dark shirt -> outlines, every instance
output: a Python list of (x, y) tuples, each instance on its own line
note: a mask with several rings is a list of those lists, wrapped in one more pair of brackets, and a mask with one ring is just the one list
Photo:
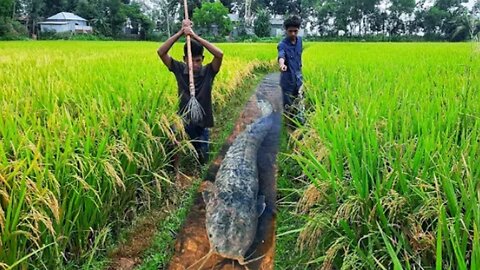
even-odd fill
[(303, 43), (301, 37), (297, 37), (296, 43), (292, 44), (289, 38), (285, 37), (277, 46), (278, 52), (278, 58), (285, 58), (285, 64), (287, 67), (287, 71), (281, 73), (280, 85), (284, 89), (289, 89), (289, 90), (298, 88), (302, 85), (303, 81), (303, 77), (301, 72), (302, 64), (302, 59)]
[[(202, 67), (198, 73), (194, 73), (195, 95), (202, 107), (204, 112), (203, 118), (201, 122), (196, 124), (196, 125), (207, 128), (213, 127), (214, 123), (212, 109), (212, 88), (214, 79), (217, 73), (213, 69), (211, 63)], [(178, 94), (180, 98), (180, 104), (178, 113), (181, 115), (185, 113), (185, 107), (190, 99), (188, 67), (184, 62), (180, 62), (173, 59), (170, 70), (176, 77), (178, 88)]]

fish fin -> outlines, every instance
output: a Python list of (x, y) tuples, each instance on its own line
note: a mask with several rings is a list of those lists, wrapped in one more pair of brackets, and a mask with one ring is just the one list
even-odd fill
[(266, 207), (265, 198), (265, 196), (263, 195), (261, 195), (257, 197), (257, 209), (258, 217), (260, 217), (263, 213)]
[(216, 187), (213, 183), (209, 181), (206, 181), (202, 184), (203, 186), (202, 196), (205, 203), (206, 205), (212, 199), (216, 191)]

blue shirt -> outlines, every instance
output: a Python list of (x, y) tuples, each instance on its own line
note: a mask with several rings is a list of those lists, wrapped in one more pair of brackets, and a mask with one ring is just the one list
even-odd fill
[(301, 72), (302, 64), (302, 60), (301, 60), (303, 48), (303, 43), (301, 37), (297, 37), (296, 43), (292, 44), (289, 38), (285, 37), (277, 46), (278, 52), (278, 58), (285, 58), (285, 64), (287, 67), (287, 71), (281, 73), (280, 86), (284, 89), (290, 90), (290, 91), (301, 86), (303, 82), (303, 77)]

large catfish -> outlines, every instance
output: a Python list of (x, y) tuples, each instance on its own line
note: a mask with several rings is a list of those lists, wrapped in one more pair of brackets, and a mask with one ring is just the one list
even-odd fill
[(210, 244), (210, 253), (215, 253), (225, 258), (237, 260), (242, 266), (248, 263), (245, 259), (246, 253), (252, 244), (256, 234), (258, 219), (265, 208), (265, 196), (258, 196), (259, 186), (257, 163), (257, 156), (260, 146), (272, 127), (273, 123), (273, 113), (267, 113), (262, 109), (265, 115), (246, 128), (234, 141), (227, 152), (216, 176), (215, 184), (208, 181), (202, 194), (206, 205), (206, 227)]

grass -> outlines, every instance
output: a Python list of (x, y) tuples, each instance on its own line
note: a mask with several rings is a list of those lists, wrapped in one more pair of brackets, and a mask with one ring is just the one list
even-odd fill
[[(173, 181), (168, 172), (171, 141), (177, 139), (170, 126), (182, 127), (180, 120), (176, 115), (176, 87), (174, 79), (161, 64), (156, 55), (157, 43), (113, 42), (0, 42), (0, 105), (1, 109), (0, 128), (0, 268), (52, 269), (78, 265), (89, 265), (94, 263), (95, 254), (103, 252), (104, 247), (117, 238), (122, 228), (139, 213), (149, 209), (155, 201), (161, 202), (170, 196), (167, 192)], [(273, 57), (271, 45), (250, 46), (225, 44), (221, 46), (229, 57), (216, 81), (214, 93), (215, 106), (221, 106), (227, 102), (244, 77), (252, 73), (254, 69), (268, 63)], [(177, 59), (181, 58), (181, 46), (177, 45), (172, 53)], [(188, 149), (188, 142), (182, 141), (183, 149)], [(261, 47), (261, 52), (251, 53)]]
[[(304, 55), (305, 63), (304, 70), (307, 100), (310, 109), (307, 125), (291, 137), (299, 139), (291, 148), (290, 156), (302, 168), (296, 173), (305, 177), (306, 183), (297, 181), (291, 201), (296, 207), (282, 207), (280, 217), (285, 216), (285, 223), (280, 222), (279, 232), (294, 228), (291, 235), (279, 238), (279, 247), (296, 246), (294, 254), (288, 256), (296, 259), (294, 269), (475, 269), (480, 264), (478, 234), (480, 219), (478, 187), (480, 178), (480, 152), (478, 139), (480, 130), (480, 88), (480, 57), (473, 44), (314, 44)], [(279, 254), (285, 256), (282, 249)]]
[[(3, 198), (2, 202), (3, 218), (1, 242), (5, 249), (0, 250), (0, 259), (10, 266), (27, 254), (37, 253), (19, 266), (40, 268), (56, 268), (75, 259), (87, 264), (113, 229), (139, 211), (148, 207), (154, 197), (161, 199), (164, 194), (160, 191), (170, 183), (164, 172), (167, 155), (165, 147), (171, 135), (166, 127), (178, 120), (173, 113), (174, 99), (160, 99), (161, 96), (171, 96), (169, 82), (156, 79), (147, 79), (147, 65), (156, 66), (142, 58), (134, 49), (122, 44), (97, 43), (89, 46), (82, 43), (22, 43), (2, 44), (2, 55), (13, 58), (2, 61), (1, 94), (2, 114), (0, 126), (2, 140), (0, 151)], [(40, 252), (43, 245), (54, 243)], [(82, 50), (96, 50), (87, 55)], [(158, 107), (165, 108), (164, 112), (158, 111)]]
[(292, 148), (286, 129), (284, 128), (281, 135), (280, 152), (278, 159), (279, 169), (277, 184), (278, 188), (278, 198), (277, 205), (278, 211), (276, 219), (277, 226), (276, 237), (275, 269), (297, 269), (302, 262), (308, 261), (308, 256), (291, 247), (295, 247), (300, 230), (305, 223), (305, 219), (295, 211), (302, 194), (303, 188), (306, 184), (301, 177), (301, 168), (298, 164), (290, 155)]

